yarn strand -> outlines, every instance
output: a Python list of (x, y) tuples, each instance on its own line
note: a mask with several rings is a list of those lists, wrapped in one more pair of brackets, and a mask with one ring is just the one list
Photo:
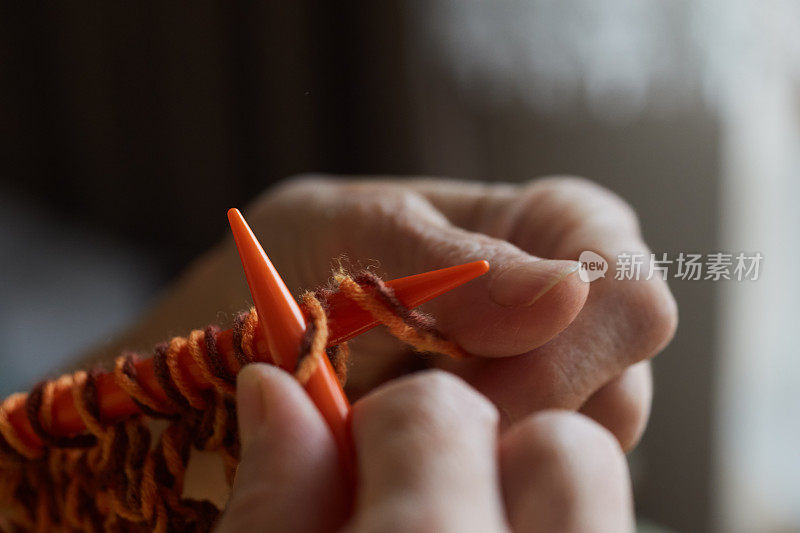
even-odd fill
[[(167, 400), (154, 397), (140, 381), (134, 364), (141, 356), (127, 351), (115, 359), (113, 375), (116, 382), (140, 409), (141, 413), (118, 422), (101, 421), (96, 384), (100, 369), (80, 370), (56, 380), (37, 384), (28, 394), (13, 394), (0, 404), (0, 530), (6, 524), (23, 531), (88, 531), (119, 530), (164, 532), (172, 529), (209, 531), (221, 511), (209, 502), (187, 498), (183, 495), (184, 477), (192, 449), (218, 453), (222, 459), (230, 486), (239, 462), (240, 447), (235, 407), (236, 372), (256, 359), (255, 334), (259, 322), (255, 308), (237, 315), (233, 327), (233, 349), (238, 368), (230, 369), (221, 359), (217, 343), (218, 326), (210, 326), (157, 345), (152, 352), (154, 372)], [(302, 294), (301, 306), (308, 320), (294, 374), (304, 385), (325, 357), (329, 358), (343, 386), (346, 380), (349, 352), (346, 344), (326, 348), (328, 340), (327, 298), (337, 290), (385, 325), (390, 333), (419, 351), (444, 354), (461, 359), (467, 355), (459, 346), (441, 337), (434, 328), (431, 318), (403, 306), (381, 279), (365, 270), (354, 278), (340, 273), (334, 277), (335, 287)], [(54, 390), (67, 386), (86, 429), (85, 433), (64, 437), (50, 432)], [(188, 353), (212, 388), (200, 394), (187, 383), (177, 360), (182, 352)], [(10, 421), (8, 413), (24, 404), (31, 427), (45, 445), (37, 449), (28, 444)], [(162, 418), (169, 424), (156, 440), (150, 432), (149, 421)]]

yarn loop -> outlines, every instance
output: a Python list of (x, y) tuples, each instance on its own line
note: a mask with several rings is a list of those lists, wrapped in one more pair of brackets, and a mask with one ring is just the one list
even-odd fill
[[(0, 404), (0, 529), (43, 531), (165, 531), (170, 530), (209, 531), (221, 511), (210, 502), (183, 496), (184, 477), (192, 449), (218, 453), (224, 465), (228, 486), (232, 483), (240, 456), (235, 400), (236, 373), (244, 366), (256, 360), (255, 334), (259, 320), (255, 309), (236, 315), (233, 327), (233, 347), (238, 368), (230, 369), (223, 363), (217, 344), (218, 327), (210, 326), (157, 345), (152, 352), (155, 374), (167, 400), (154, 397), (138, 380), (135, 363), (141, 356), (127, 351), (116, 358), (112, 376), (137, 405), (142, 413), (114, 423), (101, 420), (96, 382), (100, 369), (83, 370), (35, 385), (28, 394), (13, 394)], [(337, 290), (386, 326), (390, 333), (420, 352), (440, 353), (459, 358), (467, 356), (460, 347), (438, 335), (429, 316), (404, 307), (381, 279), (366, 270), (354, 277), (341, 273), (334, 275), (334, 287), (302, 294), (301, 305), (308, 321), (294, 375), (304, 385), (325, 356), (329, 358), (343, 386), (346, 380), (349, 352), (346, 344), (326, 348), (328, 337), (327, 300)], [(50, 432), (54, 390), (69, 387), (77, 410), (88, 431), (67, 438)], [(24, 404), (32, 428), (45, 445), (39, 449), (29, 445), (10, 421), (8, 413)], [(177, 357), (186, 350), (212, 388), (201, 393), (192, 388), (181, 371)], [(164, 419), (168, 426), (153, 443), (150, 420)]]

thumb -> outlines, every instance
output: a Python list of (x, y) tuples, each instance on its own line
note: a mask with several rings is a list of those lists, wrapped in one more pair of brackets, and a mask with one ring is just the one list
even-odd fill
[[(580, 280), (578, 273), (579, 263), (575, 261), (547, 260), (529, 254), (506, 241), (462, 229), (451, 224), (426, 200), (420, 196), (412, 202), (404, 201), (401, 208), (387, 212), (396, 219), (390, 239), (384, 239), (386, 256), (395, 258), (399, 272), (411, 274), (486, 258), (491, 267), (489, 273), (447, 294), (433, 300), (425, 307), (436, 316), (441, 331), (468, 351), (477, 355), (496, 357), (516, 355), (529, 351), (547, 342), (570, 324), (582, 307), (588, 295), (589, 285)], [(391, 269), (394, 265), (384, 264)]]
[[(325, 268), (330, 258), (344, 252), (359, 260), (377, 258), (390, 277), (409, 275), (482, 259), (488, 260), (492, 268), (489, 273), (426, 304), (426, 308), (435, 314), (441, 331), (475, 355), (499, 357), (522, 354), (547, 342), (570, 324), (584, 304), (589, 288), (578, 276), (578, 262), (545, 260), (527, 253), (506, 241), (456, 227), (421, 194), (408, 188), (385, 182), (343, 182), (310, 177), (290, 182), (255, 206), (254, 218), (259, 220), (262, 228), (291, 227), (292, 239), (275, 238), (268, 246), (280, 257), (283, 249), (286, 257), (294, 257), (285, 271), (311, 272), (315, 264), (324, 269), (316, 275), (306, 274), (305, 280), (323, 280), (329, 275)], [(478, 208), (471, 207), (473, 219), (482, 216)], [(313, 252), (299, 252), (298, 242), (304, 242), (303, 248)], [(264, 231), (265, 239), (277, 233)]]
[(347, 512), (347, 495), (334, 441), (323, 419), (305, 392), (293, 377), (275, 366), (255, 363), (243, 369), (238, 376), (237, 404), (242, 451), (242, 456), (228, 505), (216, 531), (222, 532), (259, 531), (267, 529), (278, 531), (329, 531), (341, 525)]

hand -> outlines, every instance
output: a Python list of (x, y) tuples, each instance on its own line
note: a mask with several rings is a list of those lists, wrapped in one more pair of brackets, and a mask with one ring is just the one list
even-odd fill
[(352, 518), (347, 522), (349, 504), (333, 439), (314, 405), (296, 381), (278, 368), (262, 364), (249, 366), (240, 373), (237, 398), (242, 446), (242, 459), (227, 508), (218, 526), (218, 533), (261, 531), (331, 531), (343, 526), (352, 533), (371, 531), (549, 531), (633, 531), (633, 515), (626, 463), (621, 449), (611, 434), (586, 417), (564, 411), (545, 411), (526, 417), (499, 435), (497, 408), (460, 379), (439, 371), (419, 373), (383, 385), (358, 401), (353, 408), (353, 430), (358, 460), (357, 501)]
[[(594, 250), (608, 260), (610, 274), (615, 270), (614, 259), (619, 252), (647, 252), (633, 210), (615, 195), (590, 182), (574, 178), (548, 178), (517, 185), (428, 180), (339, 181), (316, 177), (294, 179), (268, 192), (248, 209), (245, 215), (292, 291), (323, 285), (330, 276), (331, 260), (345, 254), (356, 263), (378, 259), (382, 273), (392, 278), (485, 258), (493, 268), (488, 274), (425, 305), (436, 318), (441, 331), (478, 357), (469, 361), (433, 360), (429, 362), (458, 374), (494, 402), (500, 411), (503, 425), (513, 423), (538, 410), (552, 408), (579, 410), (612, 431), (626, 450), (639, 440), (649, 413), (651, 382), (648, 359), (662, 349), (673, 335), (677, 319), (676, 305), (665, 283), (656, 277), (648, 281), (616, 281), (611, 274), (588, 285), (578, 278), (575, 261), (583, 250)], [(123, 338), (118, 345), (148, 345), (162, 339), (165, 331), (182, 332), (217, 319), (220, 310), (236, 311), (248, 305), (249, 295), (233, 243), (229, 240), (194, 265), (175, 288), (127, 339)], [(349, 391), (354, 397), (405, 371), (409, 363), (420, 360), (385, 335), (371, 333), (356, 339)]]

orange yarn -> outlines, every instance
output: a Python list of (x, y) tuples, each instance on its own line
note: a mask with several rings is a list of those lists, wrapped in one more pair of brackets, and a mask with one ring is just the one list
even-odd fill
[[(125, 352), (115, 360), (113, 376), (121, 388), (137, 403), (143, 413), (112, 424), (100, 419), (96, 383), (100, 370), (81, 371), (35, 386), (29, 394), (13, 394), (0, 404), (0, 530), (6, 526), (29, 531), (174, 530), (209, 530), (220, 512), (212, 503), (183, 497), (183, 483), (191, 449), (215, 452), (222, 457), (228, 483), (232, 482), (239, 459), (239, 444), (235, 405), (235, 377), (221, 361), (216, 340), (219, 328), (211, 326), (158, 345), (154, 350), (154, 371), (168, 400), (156, 399), (139, 381), (134, 363), (139, 355)], [(419, 351), (441, 353), (460, 358), (467, 355), (455, 344), (440, 338), (424, 315), (404, 308), (379, 278), (365, 271), (355, 279), (341, 274), (335, 276), (336, 288), (388, 327), (390, 332)], [(326, 349), (328, 338), (326, 302), (333, 288), (302, 295), (301, 302), (309, 321), (295, 372), (298, 381), (305, 383), (325, 356), (329, 358), (343, 384), (346, 378), (348, 352), (346, 344)], [(50, 434), (53, 395), (56, 387), (70, 387), (77, 410), (87, 429), (85, 434), (66, 437)], [(254, 309), (235, 318), (233, 344), (239, 368), (253, 361), (256, 353), (254, 342), (258, 318)], [(41, 449), (31, 447), (17, 432), (7, 413), (25, 403), (32, 428), (46, 445)], [(186, 349), (212, 388), (202, 394), (192, 389), (186, 381), (178, 361), (179, 354)], [(149, 419), (167, 419), (169, 424), (152, 447)]]
[[(365, 271), (355, 279), (343, 274), (335, 274), (334, 279), (340, 292), (352, 300), (386, 326), (391, 334), (420, 352), (445, 354), (457, 359), (468, 357), (467, 353), (456, 344), (441, 337), (426, 316), (405, 307), (395, 298), (393, 293), (377, 276)], [(376, 290), (369, 291), (370, 287)]]

